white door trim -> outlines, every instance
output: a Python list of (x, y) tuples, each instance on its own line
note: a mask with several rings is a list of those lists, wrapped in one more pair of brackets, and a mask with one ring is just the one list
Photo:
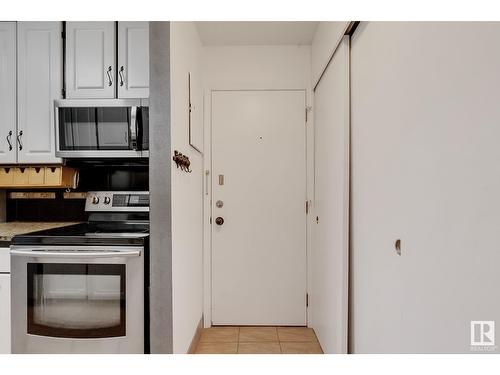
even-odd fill
[[(213, 92), (222, 91), (304, 91), (306, 102), (306, 107), (310, 107), (311, 93), (308, 88), (299, 88), (295, 89), (285, 88), (281, 89), (277, 88), (252, 88), (248, 89), (242, 88), (234, 89), (214, 88), (212, 89), (205, 89), (203, 95), (203, 114), (204, 134), (209, 136), (204, 138), (203, 179), (203, 277), (203, 319), (205, 328), (211, 327), (212, 321), (212, 228), (210, 223), (212, 191), (211, 181), (212, 165), (212, 104), (211, 100)], [(307, 122), (304, 122), (304, 128), (306, 140), (306, 182), (305, 180), (307, 198), (311, 203), (313, 199), (310, 187), (314, 185), (308, 180), (314, 180), (314, 175), (309, 169), (309, 158), (314, 154), (314, 150), (309, 150), (309, 144), (308, 140), (310, 136), (308, 127), (312, 127), (313, 123), (310, 110)], [(309, 251), (310, 245), (309, 240), (310, 222), (314, 216), (310, 206), (309, 213), (306, 218), (306, 262), (309, 263)], [(309, 292), (309, 269), (306, 265), (306, 288), (308, 294)], [(306, 307), (306, 321), (309, 326), (309, 309)]]

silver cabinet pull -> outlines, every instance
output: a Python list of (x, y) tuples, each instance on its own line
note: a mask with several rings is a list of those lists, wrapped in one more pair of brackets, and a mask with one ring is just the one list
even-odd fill
[(22, 134), (23, 136), (23, 132), (22, 130), (18, 133), (17, 137), (17, 141), (19, 146), (19, 150), (20, 152), (23, 148), (23, 146), (21, 140)]
[(124, 72), (124, 68), (125, 67), (121, 66), (119, 71), (120, 79), (120, 86), (123, 86), (124, 84), (124, 78), (123, 76)]
[(113, 67), (109, 66), (106, 72), (107, 73), (109, 82), (108, 81), (108, 86), (112, 86), (112, 75), (111, 77), (112, 68)]
[(9, 146), (9, 151), (12, 151), (13, 147), (11, 141), (11, 139), (13, 132), (11, 131), (10, 130), (6, 138), (7, 142)]

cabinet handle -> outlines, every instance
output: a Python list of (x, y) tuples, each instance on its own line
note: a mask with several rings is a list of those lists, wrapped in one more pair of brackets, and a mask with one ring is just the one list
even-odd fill
[(21, 143), (21, 138), (23, 134), (23, 131), (21, 130), (18, 135), (17, 137), (17, 141), (19, 145), (19, 150), (20, 152), (23, 148), (22, 141)]
[(12, 151), (13, 145), (12, 147), (11, 139), (12, 135), (12, 131), (9, 131), (8, 136), (6, 138), (7, 142), (9, 146), (9, 151)]
[(124, 84), (124, 78), (123, 76), (124, 68), (125, 67), (121, 66), (119, 71), (120, 79), (120, 86), (123, 86)]
[(109, 66), (106, 72), (107, 73), (109, 82), (108, 81), (108, 86), (112, 86), (112, 75), (111, 77), (112, 68), (113, 67)]

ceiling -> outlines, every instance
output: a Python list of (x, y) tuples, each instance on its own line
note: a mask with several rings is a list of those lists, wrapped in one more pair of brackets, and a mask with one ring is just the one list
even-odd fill
[(226, 45), (310, 45), (312, 41), (318, 22), (300, 21), (271, 21), (267, 22), (261, 21), (256, 21), (250, 22), (246, 21), (238, 22), (200, 21), (196, 23), (200, 38), (203, 45), (211, 45), (215, 46)]

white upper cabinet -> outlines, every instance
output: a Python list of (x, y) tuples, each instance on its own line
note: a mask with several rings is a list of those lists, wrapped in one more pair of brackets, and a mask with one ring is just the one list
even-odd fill
[(17, 48), (18, 56), (17, 60), (18, 78), (18, 122), (17, 126), (18, 150), (17, 162), (22, 163), (60, 163), (61, 159), (55, 157), (54, 112), (54, 100), (62, 98), (62, 40), (61, 36), (62, 22), (17, 22)]
[(115, 42), (115, 22), (66, 22), (66, 98), (115, 98), (116, 63), (115, 54), (116, 49)]
[(61, 159), (55, 157), (55, 145), (54, 100), (62, 98), (62, 22), (18, 22), (16, 27), (16, 22), (0, 22), (0, 164), (60, 163)]
[(16, 163), (16, 149), (15, 145), (16, 129), (16, 22), (0, 22), (0, 163)]
[(117, 64), (118, 74), (117, 80), (118, 88), (118, 98), (149, 98), (149, 22), (118, 22), (118, 66)]

